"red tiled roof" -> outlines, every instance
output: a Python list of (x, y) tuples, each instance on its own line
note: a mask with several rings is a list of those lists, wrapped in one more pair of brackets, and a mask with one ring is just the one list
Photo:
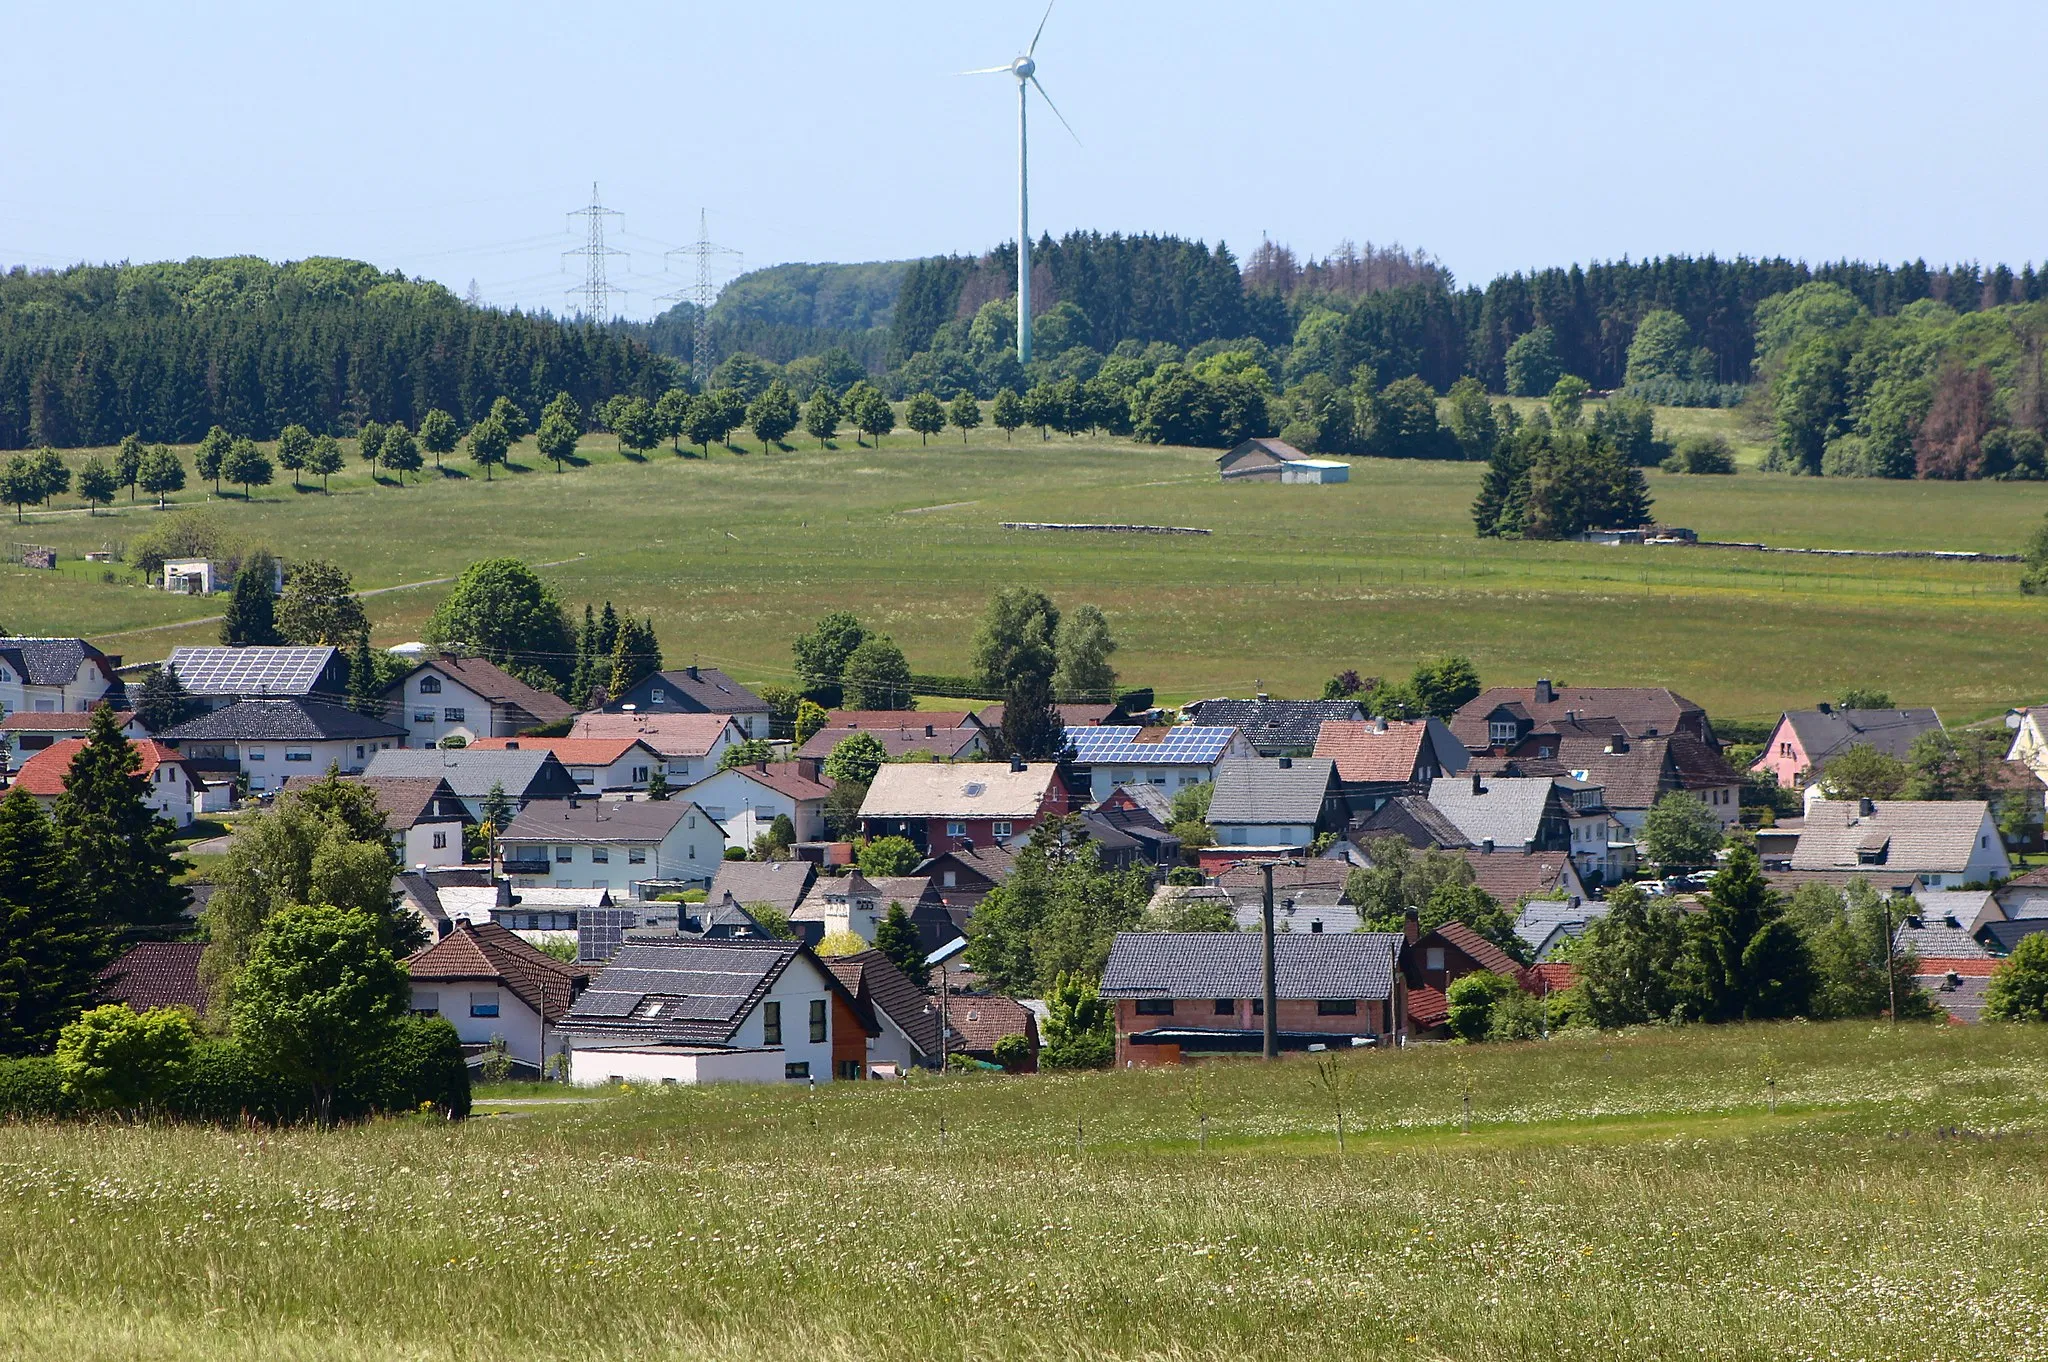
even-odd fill
[[(34, 796), (54, 797), (63, 793), (72, 761), (87, 745), (87, 739), (68, 737), (37, 753), (22, 766), (14, 782)], [(129, 740), (140, 754), (141, 762), (134, 778), (147, 781), (161, 763), (184, 765), (179, 752), (150, 739)], [(187, 779), (193, 780), (188, 768)]]
[(706, 757), (733, 721), (729, 714), (641, 714), (589, 712), (575, 716), (570, 735), (571, 739), (618, 738), (638, 738), (666, 758)]
[(1376, 721), (1326, 720), (1321, 724), (1312, 755), (1335, 760), (1339, 780), (1349, 783), (1407, 782), (1413, 778), (1422, 746), (1429, 735), (1426, 721), (1393, 721), (1381, 729)]
[[(437, 657), (424, 660), (420, 666), (433, 668), (457, 680), (468, 689), (488, 701), (514, 706), (528, 714), (541, 726), (558, 723), (574, 714), (574, 707), (559, 697), (531, 686), (482, 658)], [(386, 690), (386, 695), (401, 688), (402, 682)]]
[(1448, 1005), (1445, 993), (1434, 988), (1425, 987), (1410, 990), (1408, 994), (1408, 1015), (1411, 1026), (1426, 1029), (1442, 1024), (1448, 1018)]
[(892, 729), (907, 726), (921, 730), (923, 726), (930, 725), (938, 729), (977, 728), (982, 724), (972, 711), (929, 711), (836, 709), (827, 711), (826, 728)]
[(469, 744), (470, 749), (488, 751), (519, 750), (544, 750), (550, 752), (565, 765), (608, 766), (618, 761), (641, 739), (629, 736), (538, 738), (530, 737), (493, 737), (476, 739)]
[(1509, 978), (1518, 977), (1521, 966), (1499, 946), (1481, 936), (1466, 924), (1450, 920), (1435, 929), (1435, 934), (1462, 952), (1482, 968)]
[(1521, 985), (1526, 991), (1537, 994), (1561, 992), (1574, 986), (1579, 978), (1576, 965), (1564, 962), (1543, 962), (1526, 967), (1521, 973), (1520, 979)]
[(1511, 910), (1527, 899), (1546, 896), (1564, 880), (1569, 858), (1565, 852), (1521, 853), (1497, 850), (1491, 853), (1473, 850), (1451, 852), (1463, 856), (1473, 868), (1477, 886)]
[(835, 782), (821, 774), (815, 779), (804, 774), (802, 762), (790, 761), (751, 765), (735, 768), (752, 781), (794, 800), (822, 799), (832, 791)]
[[(934, 724), (932, 733), (928, 735), (922, 722), (914, 725), (907, 722), (903, 726), (849, 728), (829, 727), (818, 730), (795, 754), (804, 758), (827, 758), (839, 742), (857, 733), (869, 734), (879, 740), (890, 759), (916, 752), (929, 752), (941, 759), (959, 758), (980, 749), (983, 731), (978, 727), (950, 728)], [(916, 719), (916, 714), (907, 714), (905, 720)]]
[[(40, 712), (18, 711), (0, 719), (0, 731), (15, 732), (30, 732), (83, 731), (88, 730), (93, 720), (93, 713), (89, 711)], [(133, 711), (123, 710), (114, 713), (115, 722), (124, 727), (134, 719)]]
[(959, 1050), (981, 1053), (991, 1052), (998, 1041), (1007, 1035), (1024, 1035), (1036, 1049), (1039, 1040), (1034, 1013), (1020, 1003), (1009, 997), (954, 994), (945, 1001), (946, 1018), (953, 1036), (952, 1045)]
[(1936, 977), (1952, 973), (1964, 977), (1989, 977), (2003, 961), (1997, 958), (1963, 958), (1922, 956), (1919, 961), (1918, 977)]
[(206, 944), (198, 942), (144, 942), (131, 947), (100, 971), (99, 999), (106, 1004), (124, 1004), (139, 1012), (161, 1007), (183, 1007), (202, 1013), (206, 998), (199, 981), (199, 963)]
[(497, 980), (551, 1023), (562, 1018), (590, 976), (589, 969), (560, 963), (497, 923), (460, 922), (448, 936), (416, 953), (406, 962), (411, 979), (419, 981)]

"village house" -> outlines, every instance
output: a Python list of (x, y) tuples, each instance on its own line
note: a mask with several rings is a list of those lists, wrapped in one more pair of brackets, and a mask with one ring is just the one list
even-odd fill
[(1455, 851), (1473, 868), (1475, 885), (1512, 912), (1533, 899), (1553, 899), (1565, 902), (1589, 900), (1590, 892), (1568, 851), (1524, 851), (1502, 848), (1490, 851), (1480, 847)]
[[(11, 755), (23, 760), (68, 738), (83, 738), (89, 733), (93, 720), (93, 710), (52, 712), (19, 711), (7, 714), (0, 722), (0, 764), (5, 764)], [(130, 710), (116, 710), (114, 717), (123, 735), (133, 740), (152, 736)]]
[(992, 845), (960, 845), (928, 858), (916, 868), (916, 874), (928, 879), (944, 905), (958, 914), (969, 914), (989, 892), (1007, 880), (1016, 868), (1016, 855), (1008, 847)]
[(1183, 725), (1171, 727), (1097, 726), (1067, 728), (1065, 737), (1074, 755), (1073, 764), (1077, 779), (1085, 779), (1092, 801), (1106, 800), (1118, 786), (1135, 783), (1150, 784), (1171, 795), (1184, 788), (1212, 781), (1217, 763), (1229, 758), (1247, 758), (1257, 755), (1249, 741), (1236, 728)]
[[(145, 805), (159, 818), (180, 829), (190, 824), (204, 809), (207, 786), (197, 771), (175, 749), (150, 739), (129, 740), (141, 762), (133, 778), (143, 784)], [(34, 797), (48, 811), (67, 787), (69, 770), (75, 758), (88, 746), (84, 738), (68, 738), (31, 756), (16, 774), (14, 784)]]
[(993, 995), (966, 993), (944, 994), (940, 1003), (948, 1034), (947, 1050), (984, 1063), (996, 1063), (995, 1047), (1006, 1038), (1020, 1035), (1026, 1042), (1028, 1057), (1021, 1072), (1037, 1073), (1041, 1040), (1035, 1012), (1016, 999)]
[(867, 950), (856, 954), (824, 959), (827, 968), (877, 1023), (877, 1033), (868, 1037), (865, 1070), (869, 1078), (899, 1077), (913, 1067), (935, 1068), (939, 1062), (941, 1032), (938, 1008), (925, 992), (880, 950)]
[(1089, 816), (1114, 829), (1137, 844), (1141, 861), (1163, 871), (1182, 864), (1182, 841), (1169, 830), (1173, 821), (1170, 799), (1160, 788), (1147, 784), (1120, 785), (1091, 811)]
[(575, 717), (569, 735), (573, 739), (636, 739), (658, 754), (665, 763), (665, 777), (673, 787), (687, 787), (717, 771), (724, 752), (730, 747), (748, 741), (746, 730), (735, 716), (724, 714), (669, 713), (658, 714), (587, 712)]
[(1463, 771), (1470, 760), (1467, 752), (1440, 718), (1433, 716), (1418, 720), (1327, 720), (1319, 726), (1312, 755), (1335, 761), (1339, 786), (1353, 818), (1369, 815), (1392, 797), (1426, 788), (1431, 781)]
[(763, 699), (716, 668), (695, 666), (652, 673), (604, 705), (607, 713), (631, 713), (650, 716), (681, 715), (728, 715), (737, 723), (745, 739), (770, 738), (771, 708)]
[(2048, 781), (2048, 708), (2030, 707), (2008, 710), (2005, 722), (2013, 735), (2006, 760), (2023, 764), (2044, 781)]
[(534, 1078), (546, 1072), (548, 1060), (562, 1050), (556, 1033), (592, 974), (587, 967), (559, 962), (500, 925), (463, 923), (407, 960), (413, 1015), (442, 1017), (453, 1026), (472, 1068), (486, 1060), (494, 1044), (501, 1041), (515, 1073)]
[(716, 903), (728, 897), (745, 909), (765, 904), (787, 920), (793, 916), (818, 877), (816, 866), (807, 861), (789, 860), (785, 861), (724, 861), (718, 866), (708, 893), (708, 902)]
[[(464, 862), (464, 830), (472, 821), (464, 805), (444, 779), (434, 776), (398, 777), (347, 776), (342, 780), (370, 791), (385, 819), (385, 824), (401, 866), (415, 869), (454, 866)], [(284, 786), (290, 791), (325, 780), (325, 775), (293, 775)]]
[(870, 943), (876, 939), (878, 927), (894, 905), (901, 904), (929, 951), (962, 933), (925, 874), (899, 877), (868, 876), (856, 869), (846, 875), (816, 879), (798, 909), (790, 915), (791, 925), (807, 943), (814, 945), (828, 935), (848, 932)]
[(1427, 800), (1458, 828), (1467, 844), (1489, 852), (1497, 850), (1517, 852), (1569, 850), (1572, 843), (1572, 816), (1555, 781), (1548, 777), (1518, 777), (1482, 774), (1476, 770), (1461, 778), (1442, 778), (1430, 783)]
[(479, 739), (469, 745), (471, 751), (509, 751), (540, 750), (552, 753), (568, 771), (580, 791), (587, 794), (644, 789), (655, 769), (665, 767), (665, 758), (639, 738), (553, 738), (513, 737)]
[(0, 637), (0, 715), (75, 713), (88, 713), (103, 701), (121, 707), (128, 703), (125, 686), (118, 672), (122, 658), (108, 655), (79, 638)]
[(864, 837), (903, 836), (928, 856), (968, 844), (985, 845), (1005, 840), (1069, 811), (1069, 794), (1056, 763), (894, 763), (881, 766), (863, 801), (858, 818)]
[(363, 773), (372, 777), (428, 777), (445, 780), (474, 822), (484, 822), (486, 805), (494, 788), (500, 788), (516, 813), (535, 801), (560, 801), (581, 792), (570, 773), (551, 753), (543, 750), (484, 750), (437, 748), (433, 749), (393, 749), (376, 753)]
[(677, 939), (628, 943), (619, 949), (598, 979), (576, 1001), (563, 1025), (571, 1045), (570, 1082), (583, 1087), (608, 1083), (813, 1082), (863, 1079), (867, 1070), (868, 1040), (881, 1038), (882, 1025), (822, 961), (798, 942)]
[(1523, 967), (1506, 951), (1462, 922), (1449, 921), (1426, 933), (1421, 930), (1418, 915), (1411, 908), (1403, 925), (1407, 945), (1402, 958), (1402, 971), (1411, 990), (1432, 989), (1442, 994), (1458, 979), (1477, 971), (1487, 971), (1518, 982)]
[[(841, 742), (856, 734), (867, 734), (878, 741), (891, 762), (911, 758), (947, 762), (971, 761), (987, 754), (987, 729), (968, 715), (969, 723), (945, 724), (946, 715), (923, 715), (913, 712), (876, 712), (867, 716), (872, 722), (846, 726), (829, 725), (817, 731), (795, 751), (798, 759), (825, 760)], [(893, 714), (893, 721), (877, 717)]]
[(1275, 700), (1262, 694), (1251, 700), (1220, 698), (1195, 701), (1181, 710), (1185, 723), (1209, 727), (1236, 727), (1260, 756), (1309, 756), (1317, 744), (1324, 723), (1363, 722), (1363, 711), (1357, 700)]
[(1534, 755), (1511, 757), (1506, 771), (1526, 775), (1566, 776), (1603, 790), (1605, 806), (1625, 829), (1627, 840), (1639, 840), (1647, 813), (1663, 795), (1678, 790), (1703, 801), (1716, 815), (1724, 830), (1732, 829), (1740, 820), (1740, 792), (1744, 779), (1715, 748), (1686, 733), (1638, 738), (1581, 724), (1565, 723)]
[(445, 742), (475, 744), (480, 740), (511, 737), (531, 729), (558, 724), (572, 717), (574, 707), (557, 696), (531, 686), (482, 658), (443, 655), (425, 660), (387, 687), (382, 694), (387, 714), (407, 726), (411, 747), (428, 748)]
[(1288, 483), (1340, 483), (1349, 481), (1350, 466), (1346, 461), (1312, 458), (1278, 438), (1259, 437), (1245, 440), (1217, 458), (1219, 472), (1223, 482), (1264, 481)]
[[(1173, 1063), (1192, 1053), (1259, 1052), (1263, 1046), (1262, 940), (1256, 933), (1118, 933), (1114, 937), (1099, 991), (1115, 1008), (1116, 1062), (1120, 1067)], [(1282, 1050), (1397, 1043), (1406, 1031), (1406, 985), (1396, 967), (1404, 938), (1394, 933), (1355, 932), (1342, 934), (1289, 933), (1275, 936), (1276, 1024)]]
[(194, 769), (207, 777), (243, 775), (252, 793), (278, 792), (292, 776), (323, 774), (331, 767), (346, 775), (363, 773), (378, 756), (402, 747), (406, 737), (405, 728), (320, 699), (291, 698), (238, 701), (160, 732), (157, 740), (176, 749)]
[(202, 1018), (207, 1012), (209, 1000), (199, 978), (200, 961), (207, 944), (203, 942), (144, 942), (131, 945), (99, 972), (96, 999), (100, 1005), (123, 1005), (139, 1013), (161, 1008), (183, 1008)]
[(1876, 884), (1907, 878), (1932, 889), (1954, 889), (2011, 877), (2011, 862), (1986, 801), (1831, 801), (1809, 796), (1804, 822), (1789, 862), (1795, 875), (1819, 872), (1865, 874)]
[(1458, 709), (1448, 723), (1453, 734), (1470, 752), (1506, 752), (1534, 733), (1551, 731), (1557, 723), (1594, 716), (1611, 719), (1628, 738), (1649, 738), (1683, 734), (1719, 750), (1704, 708), (1663, 687), (1578, 687), (1553, 685), (1548, 679), (1539, 679), (1533, 687), (1490, 687)]
[(1798, 789), (1819, 779), (1828, 761), (1855, 746), (1865, 746), (1902, 761), (1908, 758), (1913, 741), (1925, 732), (1942, 730), (1938, 714), (1931, 708), (1868, 710), (1839, 709), (1824, 703), (1809, 711), (1784, 711), (1761, 752), (1748, 769), (1769, 772), (1781, 787)]
[(516, 893), (522, 887), (603, 888), (617, 898), (642, 898), (637, 885), (644, 881), (708, 888), (722, 862), (726, 841), (722, 826), (692, 801), (681, 797), (666, 801), (577, 799), (536, 801), (527, 805), (498, 836), (499, 854)]
[(340, 705), (347, 697), (349, 662), (336, 648), (324, 645), (229, 645), (180, 647), (173, 650), (166, 664), (175, 671), (184, 690), (208, 708), (219, 709), (247, 700), (303, 699)]
[(802, 758), (794, 761), (758, 763), (729, 767), (690, 786), (689, 795), (723, 823), (734, 845), (751, 848), (757, 838), (769, 832), (777, 816), (789, 818), (794, 842), (820, 841), (825, 835), (824, 805), (834, 783), (821, 772), (822, 762), (815, 758)]
[(1337, 787), (1334, 762), (1327, 758), (1251, 757), (1219, 762), (1207, 822), (1216, 837), (1216, 845), (1201, 852), (1204, 863), (1215, 861), (1218, 865), (1249, 856), (1291, 856), (1305, 853), (1319, 834), (1340, 832), (1346, 823), (1345, 805)]

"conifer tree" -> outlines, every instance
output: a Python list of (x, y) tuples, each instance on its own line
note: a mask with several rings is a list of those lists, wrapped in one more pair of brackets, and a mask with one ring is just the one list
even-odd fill
[(615, 697), (623, 695), (641, 680), (660, 669), (662, 659), (651, 621), (640, 623), (628, 619), (619, 624), (611, 657), (610, 693)]
[(253, 552), (245, 558), (238, 569), (233, 588), (221, 623), (220, 640), (224, 645), (276, 645), (282, 642), (275, 625), (275, 602), (272, 592), (273, 561), (267, 553)]
[(167, 664), (150, 673), (143, 683), (135, 710), (136, 721), (152, 734), (177, 725), (194, 716), (197, 708), (196, 702), (184, 686), (174, 666)]
[(141, 756), (122, 734), (111, 706), (103, 703), (94, 711), (85, 746), (71, 762), (65, 791), (55, 800), (54, 826), (69, 862), (69, 873), (81, 907), (100, 923), (116, 927), (160, 927), (178, 922), (189, 900), (189, 892), (175, 881), (189, 865), (177, 856), (170, 825), (157, 817), (145, 802), (147, 788), (138, 777)]
[(61, 1028), (91, 1005), (97, 989), (97, 973), (110, 954), (110, 939), (79, 906), (66, 858), (53, 826), (34, 797), (18, 786), (0, 801), (0, 1055), (47, 1052)]
[(885, 917), (876, 927), (875, 946), (909, 977), (921, 986), (927, 982), (926, 954), (916, 927), (901, 903), (892, 901)]
[(366, 635), (360, 635), (356, 640), (349, 659), (348, 695), (350, 707), (359, 713), (369, 716), (381, 716), (384, 708), (382, 700), (378, 669)]

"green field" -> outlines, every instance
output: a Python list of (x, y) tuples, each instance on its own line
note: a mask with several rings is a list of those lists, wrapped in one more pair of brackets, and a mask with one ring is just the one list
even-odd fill
[(1503, 1048), (1433, 1046), (1343, 1058), (1349, 1131), (1342, 1155), (1309, 1059), (1061, 1078), (920, 1078), (906, 1085), (652, 1090), (579, 1103), (484, 1105), (466, 1126), (415, 1118), (322, 1134), (80, 1125), (0, 1127), (0, 1355), (40, 1359), (290, 1359), (903, 1359), (1760, 1359), (2036, 1359), (2048, 1353), (2048, 1184), (2042, 1181), (2048, 1037), (2040, 1028), (1855, 1025), (1671, 1030)]
[[(510, 553), (540, 564), (572, 608), (606, 599), (655, 621), (668, 661), (716, 664), (753, 683), (790, 680), (789, 640), (827, 609), (845, 606), (895, 636), (919, 672), (963, 671), (975, 615), (995, 587), (1023, 582), (1110, 613), (1124, 679), (1176, 700), (1223, 693), (1315, 694), (1336, 669), (1398, 676), (1429, 655), (1465, 651), (1490, 681), (1665, 682), (1727, 717), (1759, 718), (1863, 684), (1968, 720), (2044, 697), (2040, 642), (2048, 623), (2042, 602), (2017, 595), (2015, 565), (1812, 558), (1717, 549), (1651, 549), (1478, 541), (1468, 520), (1481, 469), (1473, 464), (1357, 460), (1348, 486), (1220, 486), (1210, 452), (980, 432), (970, 444), (897, 433), (876, 449), (799, 445), (786, 452), (622, 459), (602, 436), (586, 442), (587, 465), (558, 476), (527, 447), (489, 484), (464, 460), (401, 490), (351, 467), (326, 496), (281, 482), (247, 504), (232, 490), (213, 507), (231, 531), (287, 555), (329, 557), (352, 569), (361, 588), (402, 587), (369, 600), (377, 642), (413, 640), (444, 587), (405, 585), (449, 578), (474, 558)], [(1795, 546), (2015, 551), (2048, 507), (2048, 486), (2019, 483), (1904, 483), (1790, 478), (1747, 471), (1731, 479), (1649, 474), (1658, 517), (1712, 538)], [(11, 539), (57, 546), (65, 561), (57, 574), (0, 567), (0, 624), (11, 630), (86, 635), (134, 660), (213, 637), (212, 624), (183, 622), (221, 607), (140, 588), (125, 569), (81, 562), (85, 551), (120, 547), (157, 513), (125, 502), (92, 517), (68, 502), (17, 527)], [(1208, 537), (1026, 533), (1000, 529), (1002, 521), (1111, 521), (1208, 527)], [(1680, 414), (1739, 436), (1737, 413)], [(193, 486), (180, 501), (204, 502), (210, 489)]]

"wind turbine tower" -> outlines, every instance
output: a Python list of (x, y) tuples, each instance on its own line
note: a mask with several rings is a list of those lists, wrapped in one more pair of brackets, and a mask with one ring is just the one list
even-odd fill
[(1020, 361), (1027, 364), (1031, 357), (1030, 252), (1031, 246), (1028, 206), (1028, 88), (1035, 87), (1050, 109), (1079, 145), (1080, 139), (1051, 100), (1036, 75), (1035, 49), (1056, 0), (1051, 1), (1025, 53), (1008, 64), (961, 73), (965, 75), (1006, 73), (1016, 78), (1019, 98), (1018, 151), (1018, 212), (1017, 349)]

